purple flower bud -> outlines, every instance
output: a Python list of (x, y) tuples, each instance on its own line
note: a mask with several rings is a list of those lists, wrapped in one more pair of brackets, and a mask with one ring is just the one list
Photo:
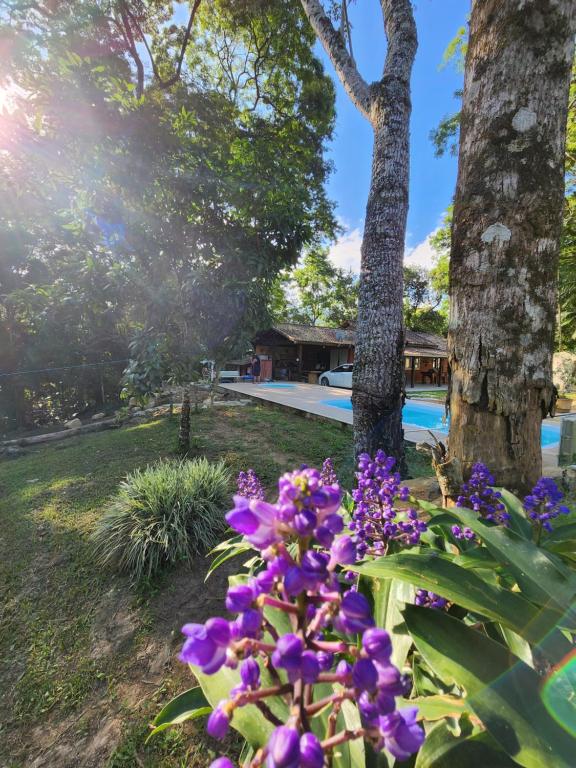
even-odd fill
[(309, 649), (303, 652), (301, 659), (301, 675), (304, 683), (315, 683), (320, 672), (320, 665), (315, 653)]
[(349, 663), (342, 659), (337, 665), (335, 670), (336, 674), (343, 678), (347, 678), (351, 674), (352, 668)]
[(269, 757), (268, 758), (268, 768), (298, 768), (300, 760), (300, 742), (298, 733), (295, 729), (284, 726), (279, 726), (273, 731), (268, 742)]
[(377, 628), (370, 628), (363, 634), (362, 643), (364, 649), (368, 655), (372, 659), (386, 664), (389, 663), (392, 650), (392, 646), (390, 637), (387, 631)]
[(363, 690), (358, 699), (358, 704), (361, 715), (364, 721), (369, 724), (375, 723), (381, 713), (379, 712), (378, 708), (372, 699), (369, 693)]
[(330, 514), (324, 518), (323, 525), (328, 528), (329, 531), (335, 535), (339, 533), (343, 530), (344, 524), (342, 517), (338, 514)]
[(209, 768), (234, 768), (234, 765), (230, 759), (224, 756), (216, 759), (210, 764)]
[(305, 586), (306, 580), (302, 571), (298, 566), (293, 566), (288, 569), (284, 578), (284, 586), (286, 593), (290, 596), (296, 596), (304, 590)]
[(321, 651), (317, 653), (317, 657), (320, 667), (320, 671), (325, 672), (331, 670), (334, 662), (334, 654), (326, 651)]
[(249, 609), (239, 615), (236, 620), (236, 624), (242, 636), (245, 637), (256, 638), (260, 634), (262, 622), (262, 615), (259, 610)]
[(242, 682), (246, 688), (257, 689), (260, 684), (260, 669), (258, 664), (255, 659), (249, 657), (243, 661), (240, 667), (240, 673)]
[(356, 546), (351, 537), (345, 535), (338, 538), (331, 547), (331, 554), (335, 561), (341, 565), (349, 565), (355, 563), (357, 558)]
[(290, 670), (300, 669), (301, 659), (304, 648), (303, 640), (294, 634), (287, 634), (279, 638), (276, 649), (272, 655), (272, 661), (275, 667)]
[(307, 587), (314, 588), (320, 582), (324, 581), (328, 575), (327, 569), (329, 557), (324, 553), (308, 549), (302, 557), (301, 568), (305, 581)]
[(399, 670), (394, 665), (390, 664), (385, 665), (377, 664), (378, 674), (378, 686), (379, 692), (382, 691), (387, 695), (392, 696), (399, 696), (404, 694), (405, 690), (405, 683)]
[(275, 576), (269, 567), (265, 570), (260, 572), (255, 578), (255, 583), (256, 589), (259, 593), (264, 594), (268, 594), (272, 591), (274, 584)]
[(255, 533), (258, 528), (259, 522), (257, 517), (250, 511), (248, 499), (242, 496), (234, 496), (235, 508), (226, 514), (226, 519), (230, 526), (237, 531), (245, 535), (249, 535)]
[(416, 753), (424, 741), (425, 737), (424, 730), (416, 723), (417, 708), (405, 708), (379, 718), (379, 727), (382, 737), (382, 747), (386, 748), (393, 756), (400, 760), (406, 759), (412, 754)]
[(252, 604), (254, 600), (254, 593), (252, 587), (248, 585), (237, 585), (229, 588), (227, 593), (226, 602), (226, 606), (227, 610), (233, 613), (238, 613), (247, 610)]
[(300, 768), (323, 768), (324, 764), (324, 753), (319, 740), (312, 732), (307, 732), (302, 735), (300, 739)]
[(334, 536), (327, 527), (323, 525), (315, 529), (314, 534), (316, 539), (320, 545), (327, 549), (331, 547), (334, 537)]
[(374, 625), (374, 620), (372, 616), (369, 604), (367, 600), (360, 592), (350, 591), (345, 594), (340, 607), (340, 611), (337, 618), (337, 622), (344, 632), (355, 633), (363, 632)]
[(294, 516), (293, 522), (293, 526), (297, 533), (302, 536), (310, 536), (317, 524), (317, 515), (311, 510), (305, 509)]
[(207, 732), (214, 738), (220, 740), (226, 736), (229, 726), (229, 718), (223, 707), (226, 702), (222, 700), (209, 716), (206, 727)]
[(358, 659), (352, 669), (352, 678), (354, 687), (362, 691), (366, 691), (373, 692), (376, 688), (378, 681), (378, 672), (373, 662), (368, 659)]

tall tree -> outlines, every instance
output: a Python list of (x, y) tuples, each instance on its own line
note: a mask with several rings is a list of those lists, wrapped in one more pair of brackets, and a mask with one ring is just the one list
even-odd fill
[(454, 208), (450, 270), (451, 294), (449, 352), (451, 371), (449, 453), (463, 462), (466, 471), (474, 461), (484, 461), (494, 470), (498, 483), (521, 490), (531, 485), (541, 473), (540, 429), (542, 418), (553, 408), (554, 398), (551, 371), (556, 300), (556, 283), (564, 188), (564, 154), (568, 95), (576, 25), (576, 4), (571, 0), (475, 0), (472, 9), (461, 118), (458, 178)]
[[(353, 382), (354, 438), (356, 452), (373, 452), (379, 448), (396, 457), (403, 468), (404, 462), (402, 415), (404, 375), (403, 368), (403, 349), (404, 345), (402, 272), (408, 200), (409, 155), (410, 78), (417, 45), (417, 34), (410, 0), (381, 0), (384, 29), (387, 41), (387, 52), (381, 79), (369, 85), (360, 74), (342, 33), (336, 30), (320, 0), (300, 0), (311, 24), (331, 60), (344, 87), (358, 110), (369, 120), (374, 132), (372, 170), (361, 255), (361, 273), (359, 294), (357, 339)], [(345, 33), (349, 32), (347, 1), (343, 1), (342, 26)]]

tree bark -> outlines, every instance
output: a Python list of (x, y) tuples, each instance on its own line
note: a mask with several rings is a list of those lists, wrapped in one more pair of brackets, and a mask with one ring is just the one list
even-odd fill
[(184, 387), (179, 427), (178, 440), (178, 453), (183, 456), (187, 456), (190, 450), (190, 392), (188, 387)]
[(554, 335), (557, 266), (564, 194), (564, 152), (568, 97), (576, 25), (575, 0), (475, 0), (472, 8), (461, 121), (458, 177), (454, 209), (450, 271), (449, 361), (451, 366), (449, 454), (461, 460), (466, 475), (475, 460), (487, 463), (499, 483), (522, 493), (532, 486), (541, 473), (540, 433), (542, 418), (553, 409), (555, 397), (551, 369)]
[(359, 73), (340, 32), (336, 31), (319, 0), (301, 0), (306, 14), (336, 69), (337, 73), (354, 104), (369, 119), (374, 131), (372, 171), (361, 254), (361, 271), (358, 310), (358, 320), (353, 379), (354, 451), (374, 453), (378, 448), (395, 457), (401, 470), (405, 470), (402, 413), (404, 383), (403, 356), (404, 349), (403, 304), (403, 263), (406, 221), (408, 209), (410, 77), (417, 46), (417, 35), (410, 0), (381, 0), (387, 49), (382, 79), (368, 86)]

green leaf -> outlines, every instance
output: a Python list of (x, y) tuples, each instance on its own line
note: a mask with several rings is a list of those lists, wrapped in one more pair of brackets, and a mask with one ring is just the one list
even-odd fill
[(156, 717), (153, 722), (154, 728), (147, 738), (146, 742), (153, 736), (171, 726), (209, 714), (213, 710), (200, 687), (196, 686), (178, 695), (167, 704)]
[(365, 580), (369, 583), (374, 603), (374, 618), (377, 626), (387, 630), (391, 636), (393, 649), (392, 661), (395, 666), (402, 668), (406, 661), (412, 642), (411, 638), (406, 628), (401, 611), (405, 603), (413, 603), (415, 591), (410, 585), (397, 579), (377, 579)]
[(454, 737), (445, 723), (440, 723), (428, 734), (425, 742), (421, 748), (416, 759), (415, 768), (512, 768), (517, 765), (500, 749), (498, 744), (486, 732), (476, 733), (472, 732), (470, 727), (459, 737)]
[(418, 697), (411, 699), (397, 699), (397, 703), (399, 707), (418, 707), (418, 719), (422, 719), (428, 721), (433, 721), (449, 717), (458, 718), (470, 711), (467, 703), (465, 699), (457, 696), (439, 694), (428, 696)]
[[(247, 706), (236, 709), (231, 721), (231, 726), (236, 730), (255, 748), (261, 747), (266, 744), (274, 727), (255, 706)], [(240, 675), (238, 670), (233, 670), (227, 667), (223, 667), (216, 673), (212, 675), (205, 675), (197, 667), (191, 667), (192, 672), (196, 676), (205, 695), (212, 707), (216, 707), (220, 701), (228, 698), (230, 690), (240, 683)], [(283, 699), (275, 697), (267, 700), (267, 704), (277, 717), (285, 723), (288, 718), (288, 709)], [(261, 677), (263, 686), (265, 687), (273, 684), (268, 672), (261, 666)]]
[(460, 507), (454, 515), (465, 525), (469, 527), (479, 536), (496, 559), (511, 570), (523, 591), (532, 599), (544, 605), (552, 603), (564, 610), (569, 609), (576, 594), (576, 578), (573, 573), (532, 542), (523, 538), (515, 532), (503, 526), (494, 526), (481, 519), (474, 512)]
[(413, 584), (417, 587), (430, 590), (467, 609), (499, 622), (524, 635), (534, 642), (539, 642), (544, 634), (555, 624), (556, 614), (549, 616), (549, 623), (542, 626), (542, 613), (520, 595), (488, 583), (474, 572), (460, 567), (446, 559), (433, 553), (422, 552), (417, 554), (404, 553), (387, 556), (350, 568), (364, 575), (382, 579), (394, 577)]
[(504, 504), (510, 516), (510, 528), (527, 540), (532, 540), (532, 526), (525, 513), (522, 501), (516, 496), (508, 490), (504, 488), (496, 488), (501, 494), (501, 500)]
[(511, 655), (508, 649), (444, 613), (414, 606), (407, 606), (404, 611), (405, 620), (419, 651), (431, 667), (442, 677), (455, 683), (466, 691), (468, 704), (489, 732), (509, 755), (525, 768), (540, 768), (547, 766), (566, 768), (574, 765), (576, 742), (553, 721), (540, 699), (540, 677), (525, 664)]
[(234, 557), (252, 550), (248, 545), (242, 547), (236, 546), (226, 551), (220, 552), (210, 565), (205, 578), (205, 582), (213, 572), (225, 562)]

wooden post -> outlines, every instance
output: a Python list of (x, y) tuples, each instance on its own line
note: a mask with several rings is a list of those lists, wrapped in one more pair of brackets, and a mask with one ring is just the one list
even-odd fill
[(415, 357), (411, 357), (411, 387), (413, 390), (415, 383)]

